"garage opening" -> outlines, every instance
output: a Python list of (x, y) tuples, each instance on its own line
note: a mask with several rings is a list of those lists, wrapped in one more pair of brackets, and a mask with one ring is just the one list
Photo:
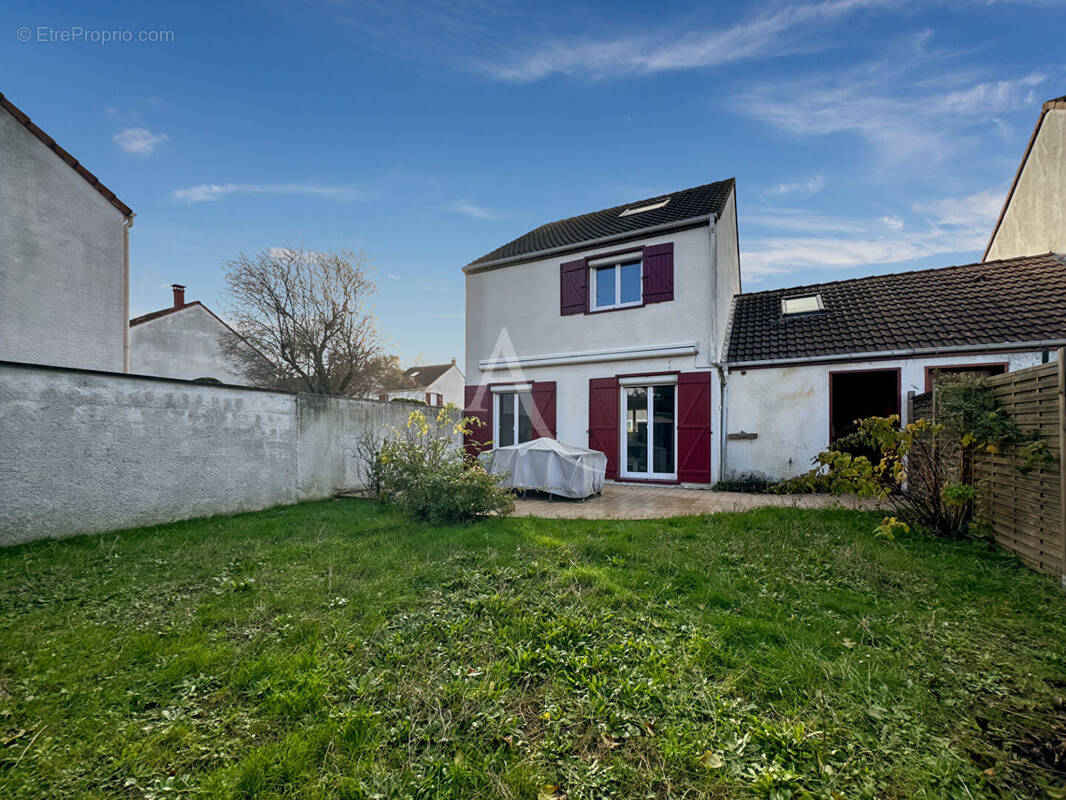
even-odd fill
[(830, 372), (830, 443), (857, 430), (856, 421), (871, 416), (887, 416), (900, 413), (900, 369)]

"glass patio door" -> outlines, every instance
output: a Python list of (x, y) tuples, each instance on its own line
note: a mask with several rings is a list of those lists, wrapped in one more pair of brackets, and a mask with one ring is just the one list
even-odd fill
[(666, 480), (676, 478), (676, 384), (625, 385), (621, 390), (622, 434), (622, 477)]

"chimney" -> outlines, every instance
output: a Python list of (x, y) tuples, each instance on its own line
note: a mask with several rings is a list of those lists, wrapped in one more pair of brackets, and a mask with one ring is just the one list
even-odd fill
[(171, 285), (173, 293), (173, 308), (178, 309), (185, 307), (185, 292), (186, 286), (175, 283)]
[(457, 361), (456, 357), (452, 357), (451, 361), (451, 365), (454, 366), (456, 365), (456, 361)]

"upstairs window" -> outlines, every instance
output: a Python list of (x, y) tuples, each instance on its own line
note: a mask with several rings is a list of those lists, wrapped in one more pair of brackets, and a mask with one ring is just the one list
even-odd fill
[(597, 264), (591, 268), (590, 306), (591, 310), (603, 310), (642, 304), (642, 263), (640, 259), (632, 257), (612, 264)]
[(670, 202), (670, 197), (663, 200), (636, 207), (629, 207), (619, 213), (619, 217), (623, 217), (658, 209), (665, 206)]

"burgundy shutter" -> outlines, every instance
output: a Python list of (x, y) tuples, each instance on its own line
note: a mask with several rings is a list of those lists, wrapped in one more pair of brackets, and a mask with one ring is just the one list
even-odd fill
[(584, 313), (587, 309), (587, 274), (586, 263), (585, 259), (563, 263), (560, 268), (561, 274), (561, 314), (564, 315)]
[(663, 244), (647, 246), (643, 247), (643, 299), (645, 303), (654, 303), (674, 300), (674, 277), (673, 258), (674, 246), (672, 242)]
[(711, 372), (689, 372), (680, 374), (678, 378), (678, 478), (680, 482), (710, 483), (711, 433)]
[(482, 385), (467, 385), (465, 389), (464, 416), (478, 418), (484, 425), (474, 424), (470, 432), (465, 438), (466, 453), (474, 457), (483, 450), (487, 449), (493, 436), (493, 422), (492, 418), (493, 402), (493, 395), (488, 386)]
[(535, 438), (545, 437), (556, 439), (556, 381), (534, 381), (532, 388), (532, 396), (534, 408), (533, 431)]
[(607, 457), (606, 478), (615, 479), (618, 475), (619, 419), (619, 385), (616, 377), (592, 379), (589, 382), (589, 448), (603, 452)]

